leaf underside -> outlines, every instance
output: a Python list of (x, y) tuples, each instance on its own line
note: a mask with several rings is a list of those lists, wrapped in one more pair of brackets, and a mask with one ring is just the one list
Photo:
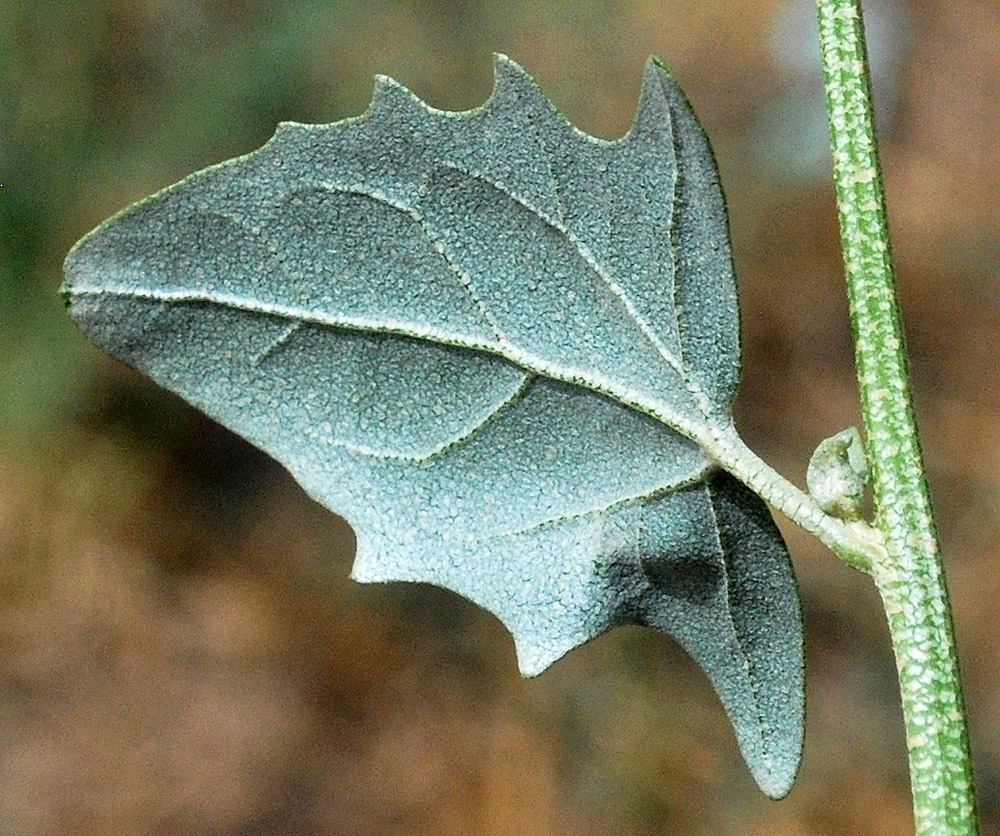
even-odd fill
[(763, 790), (776, 798), (788, 791), (799, 763), (803, 726), (803, 662), (799, 602), (785, 546), (762, 500), (714, 464), (702, 447), (729, 426), (740, 369), (738, 312), (724, 203), (708, 142), (666, 68), (652, 59), (646, 67), (637, 116), (627, 136), (613, 143), (596, 140), (571, 127), (518, 65), (498, 55), (494, 93), (483, 107), (462, 114), (433, 110), (395, 82), (380, 77), (370, 108), (363, 117), (319, 127), (286, 123), (261, 150), (203, 171), (128, 209), (85, 237), (67, 257), (65, 291), (72, 317), (91, 339), (276, 457), (316, 500), (349, 519), (359, 539), (353, 576), (360, 581), (420, 580), (452, 589), (493, 612), (512, 632), (522, 673), (536, 675), (567, 651), (621, 623), (649, 624), (673, 636), (706, 670), (733, 723), (742, 752)]

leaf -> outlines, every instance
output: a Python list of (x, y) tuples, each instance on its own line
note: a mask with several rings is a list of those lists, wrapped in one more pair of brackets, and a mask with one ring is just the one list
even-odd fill
[(498, 56), (494, 94), (483, 107), (462, 114), (434, 110), (388, 78), (379, 78), (366, 115), (323, 127), (285, 123), (259, 151), (201, 172), (121, 213), (84, 238), (67, 257), (65, 291), (72, 316), (89, 337), (276, 457), (320, 503), (346, 516), (358, 533), (355, 579), (424, 581), (452, 589), (495, 613), (512, 632), (522, 673), (536, 675), (572, 648), (623, 622), (651, 625), (675, 637), (707, 672), (734, 725), (741, 749), (763, 790), (776, 798), (788, 791), (799, 762), (803, 725), (803, 662), (799, 604), (787, 552), (764, 504), (704, 451), (730, 424), (740, 365), (738, 311), (724, 203), (709, 145), (680, 91), (662, 64), (646, 66), (637, 117), (623, 140), (603, 142), (572, 128), (513, 61)]

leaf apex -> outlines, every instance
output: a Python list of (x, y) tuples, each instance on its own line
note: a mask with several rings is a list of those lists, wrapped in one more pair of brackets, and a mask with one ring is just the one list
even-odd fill
[(520, 675), (524, 678), (533, 678), (542, 674), (574, 647), (580, 643), (578, 642), (570, 647), (553, 647), (536, 641), (530, 634), (516, 630), (511, 630), (507, 623), (503, 622), (513, 635), (517, 664)]
[(658, 57), (650, 55), (645, 64), (643, 73), (641, 97), (645, 98), (651, 94), (657, 94), (662, 97), (665, 86), (674, 87), (677, 83), (670, 69), (664, 61)]
[(672, 77), (673, 74), (668, 65), (662, 58), (656, 55), (649, 55), (646, 61), (645, 67), (647, 70), (654, 69)]
[(522, 678), (528, 679), (537, 677), (543, 673), (550, 667), (550, 663), (547, 663), (535, 658), (527, 657), (518, 652), (517, 657), (518, 670)]
[(766, 777), (759, 775), (755, 776), (758, 785), (762, 792), (770, 799), (774, 801), (779, 801), (786, 797), (790, 791), (794, 783), (795, 772), (790, 777), (786, 778), (782, 776), (773, 777), (769, 775)]

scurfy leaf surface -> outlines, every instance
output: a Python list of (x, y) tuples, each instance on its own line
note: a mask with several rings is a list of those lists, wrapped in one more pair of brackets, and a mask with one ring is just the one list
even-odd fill
[(620, 623), (648, 624), (673, 636), (706, 670), (734, 725), (741, 749), (764, 792), (777, 797), (787, 792), (799, 764), (803, 728), (803, 663), (799, 602), (785, 546), (762, 501), (703, 452), (717, 434), (731, 429), (730, 407), (739, 381), (739, 320), (725, 209), (711, 150), (685, 99), (662, 64), (648, 62), (634, 126), (619, 142), (598, 141), (570, 126), (517, 64), (498, 56), (494, 94), (481, 108), (460, 114), (434, 110), (390, 79), (380, 78), (366, 115), (330, 125), (283, 124), (263, 149), (196, 174), (121, 213), (84, 238), (67, 257), (65, 290), (71, 315), (91, 339), (270, 453), (320, 502), (349, 519), (357, 534), (356, 580), (429, 582), (454, 590), (493, 612), (512, 632), (522, 673), (536, 675), (569, 650)]

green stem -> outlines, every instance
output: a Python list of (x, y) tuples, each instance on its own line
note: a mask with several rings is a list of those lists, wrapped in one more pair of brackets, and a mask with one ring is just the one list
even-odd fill
[(872, 573), (884, 602), (897, 663), (909, 755), (916, 833), (920, 836), (967, 836), (978, 833), (967, 732), (950, 610), (913, 415), (873, 122), (860, 0), (817, 0), (841, 233), (863, 411), (876, 507), (876, 525), (884, 534), (885, 556), (873, 562)]

